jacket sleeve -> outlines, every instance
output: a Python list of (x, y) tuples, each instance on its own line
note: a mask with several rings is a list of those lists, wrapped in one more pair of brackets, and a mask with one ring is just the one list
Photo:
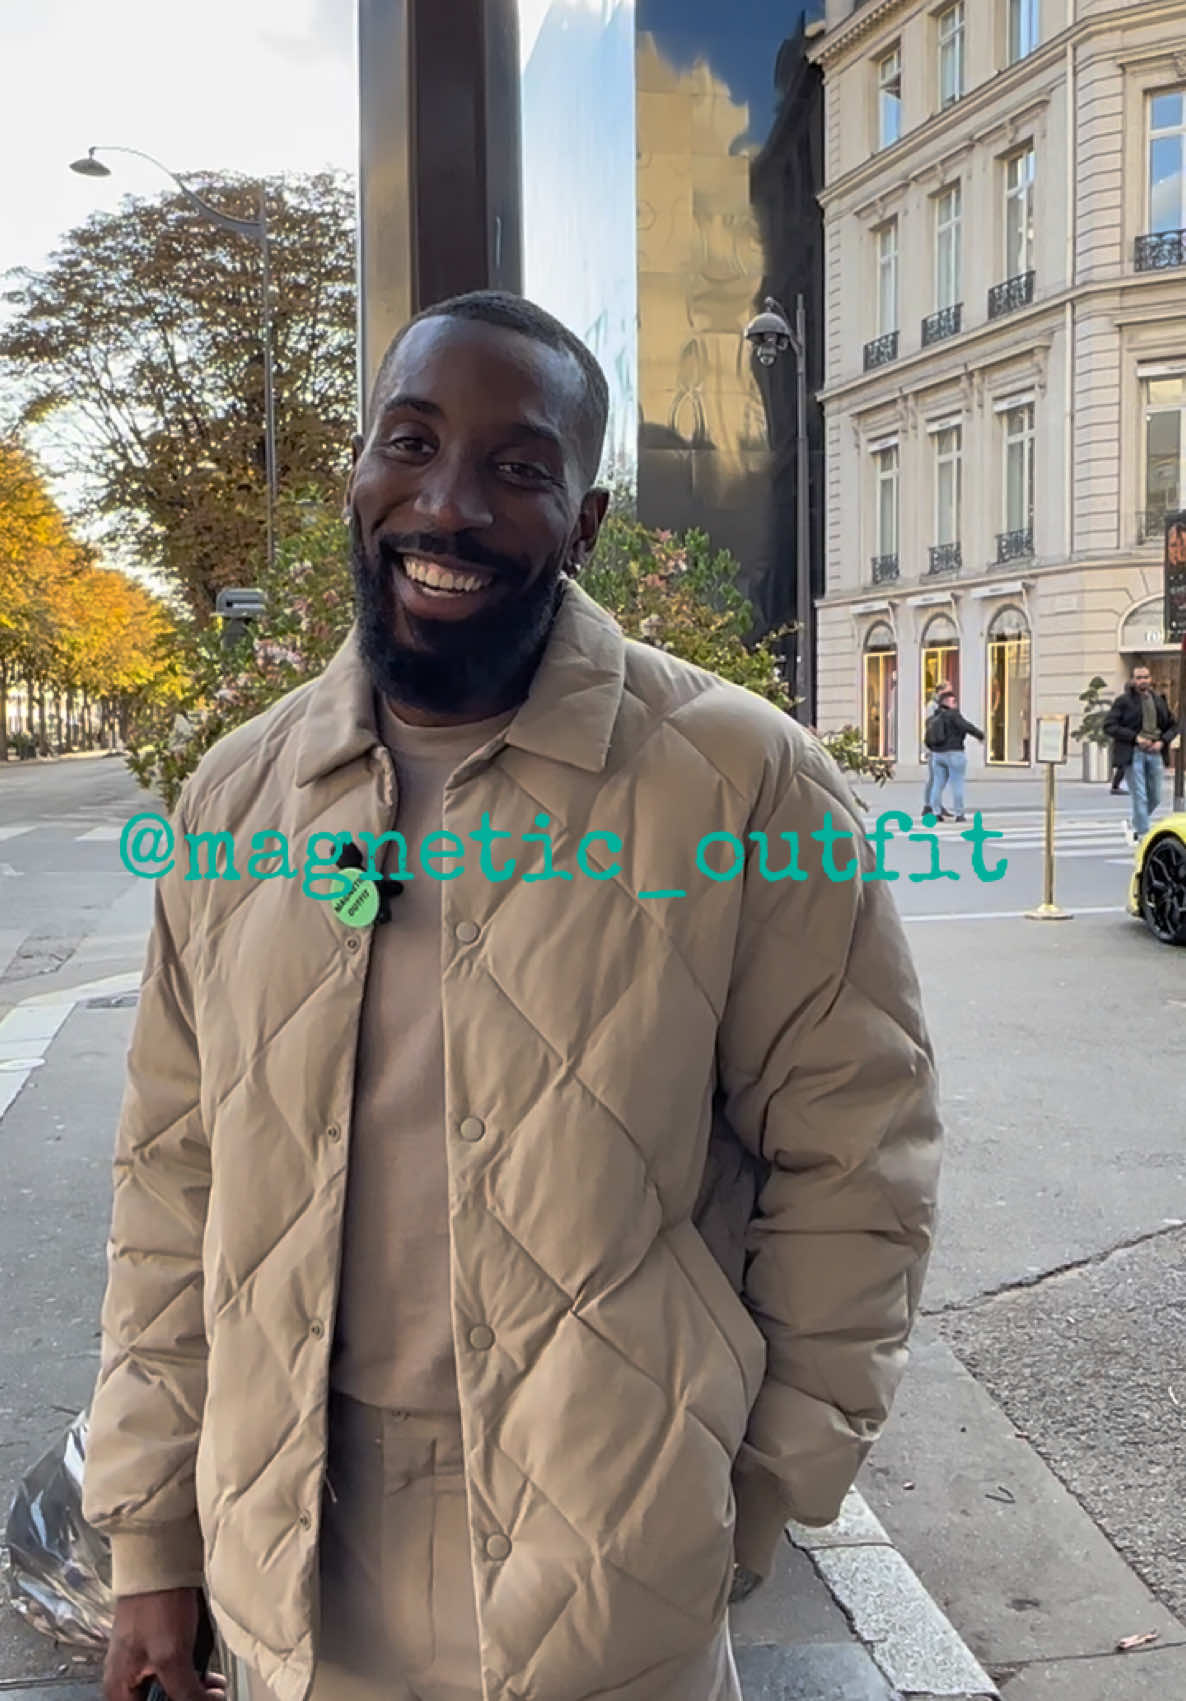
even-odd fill
[(1127, 702), (1123, 694), (1115, 699), (1103, 726), (1104, 735), (1117, 744), (1135, 745), (1139, 730), (1121, 718)]
[(983, 742), (985, 736), (982, 730), (969, 721), (961, 713), (957, 715), (958, 729), (967, 736), (972, 736)]
[(884, 1425), (900, 1377), (931, 1245), (941, 1139), (934, 1065), (914, 967), (887, 883), (880, 880), (831, 881), (810, 834), (826, 825), (854, 835), (834, 848), (839, 871), (856, 857), (864, 874), (876, 864), (839, 771), (826, 753), (797, 728), (793, 768), (750, 824), (769, 835), (771, 868), (779, 868), (780, 833), (796, 834), (805, 881), (773, 883), (748, 866), (732, 978), (718, 1037), (718, 1067), (728, 1120), (741, 1141), (762, 1160), (764, 1178), (748, 1233), (744, 1298), (767, 1341), (767, 1372), (734, 1468), (737, 1563), (768, 1576), (787, 1519), (818, 1526), (833, 1521), (866, 1453)]
[[(202, 1583), (203, 1543), (197, 1516), (194, 1482), (197, 1445), (206, 1386), (207, 1345), (203, 1313), (202, 1245), (210, 1185), (210, 1153), (200, 1111), (200, 1070), (187, 961), (188, 931), (184, 861), (174, 848), (174, 869), (159, 879), (116, 1140), (113, 1207), (108, 1248), (108, 1277), (101, 1317), (101, 1361), (89, 1419), (83, 1500), (84, 1517), (111, 1539), (113, 1592), (118, 1596)], [(175, 847), (184, 844), (184, 799), (174, 822)]]

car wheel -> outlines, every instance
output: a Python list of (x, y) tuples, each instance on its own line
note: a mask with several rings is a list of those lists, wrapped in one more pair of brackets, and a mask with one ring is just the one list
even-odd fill
[(1146, 854), (1140, 876), (1140, 911), (1145, 923), (1160, 942), (1186, 947), (1186, 847), (1178, 839), (1167, 837), (1154, 844)]

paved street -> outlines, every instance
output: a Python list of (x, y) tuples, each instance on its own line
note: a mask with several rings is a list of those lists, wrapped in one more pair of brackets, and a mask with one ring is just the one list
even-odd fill
[[(1097, 787), (1067, 784), (1059, 817), (1057, 899), (1076, 914), (1062, 925), (1021, 919), (1041, 895), (1040, 794), (1036, 785), (981, 783), (968, 800), (1003, 837), (986, 845), (985, 863), (1008, 858), (1003, 880), (976, 882), (959, 827), (941, 827), (942, 863), (962, 880), (909, 882), (930, 863), (926, 845), (893, 845), (886, 855), (921, 973), (942, 1075), (949, 1141), (941, 1232), (925, 1297), (926, 1317), (898, 1411), (859, 1485), (886, 1530), (1010, 1701), (1121, 1701), (1186, 1694), (1186, 1562), (1178, 1503), (1186, 1462), (1186, 1265), (1186, 953), (1159, 946), (1122, 910), (1130, 858), (1119, 830), (1126, 802)], [(0, 1341), (0, 1492), (6, 1505), (15, 1479), (90, 1394), (108, 1200), (110, 1147), (133, 1008), (118, 992), (139, 966), (153, 887), (119, 867), (117, 833), (128, 816), (151, 805), (115, 759), (0, 769), (0, 1018), (20, 1003), (18, 1038), (0, 1046), (0, 1269), (9, 1326)], [(783, 1594), (752, 1605), (743, 1640), (792, 1639), (852, 1662), (864, 1655), (819, 1575), (844, 1571), (844, 1553), (815, 1564), (788, 1543)], [(5, 1613), (0, 1614), (0, 1683), (85, 1671)], [(917, 816), (917, 788), (894, 784), (868, 797), (871, 818), (895, 807)], [(863, 1666), (828, 1695), (881, 1695)], [(1122, 1636), (1156, 1628), (1159, 1642), (1139, 1654), (1112, 1653)]]

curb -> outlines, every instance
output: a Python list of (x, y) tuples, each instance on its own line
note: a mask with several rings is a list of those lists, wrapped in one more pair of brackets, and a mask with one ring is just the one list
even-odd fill
[(881, 1671), (898, 1695), (949, 1701), (999, 1701), (999, 1690), (890, 1539), (889, 1535), (856, 1489), (847, 1495), (838, 1520), (823, 1529), (811, 1529), (791, 1523), (787, 1528), (791, 1541), (805, 1552)]

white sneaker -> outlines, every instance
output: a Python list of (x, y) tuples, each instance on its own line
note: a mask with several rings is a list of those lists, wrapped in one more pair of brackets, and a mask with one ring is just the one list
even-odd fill
[(1137, 836), (1135, 830), (1130, 822), (1126, 820), (1123, 824), (1124, 835), (1127, 845), (1131, 848), (1135, 848), (1137, 842)]

